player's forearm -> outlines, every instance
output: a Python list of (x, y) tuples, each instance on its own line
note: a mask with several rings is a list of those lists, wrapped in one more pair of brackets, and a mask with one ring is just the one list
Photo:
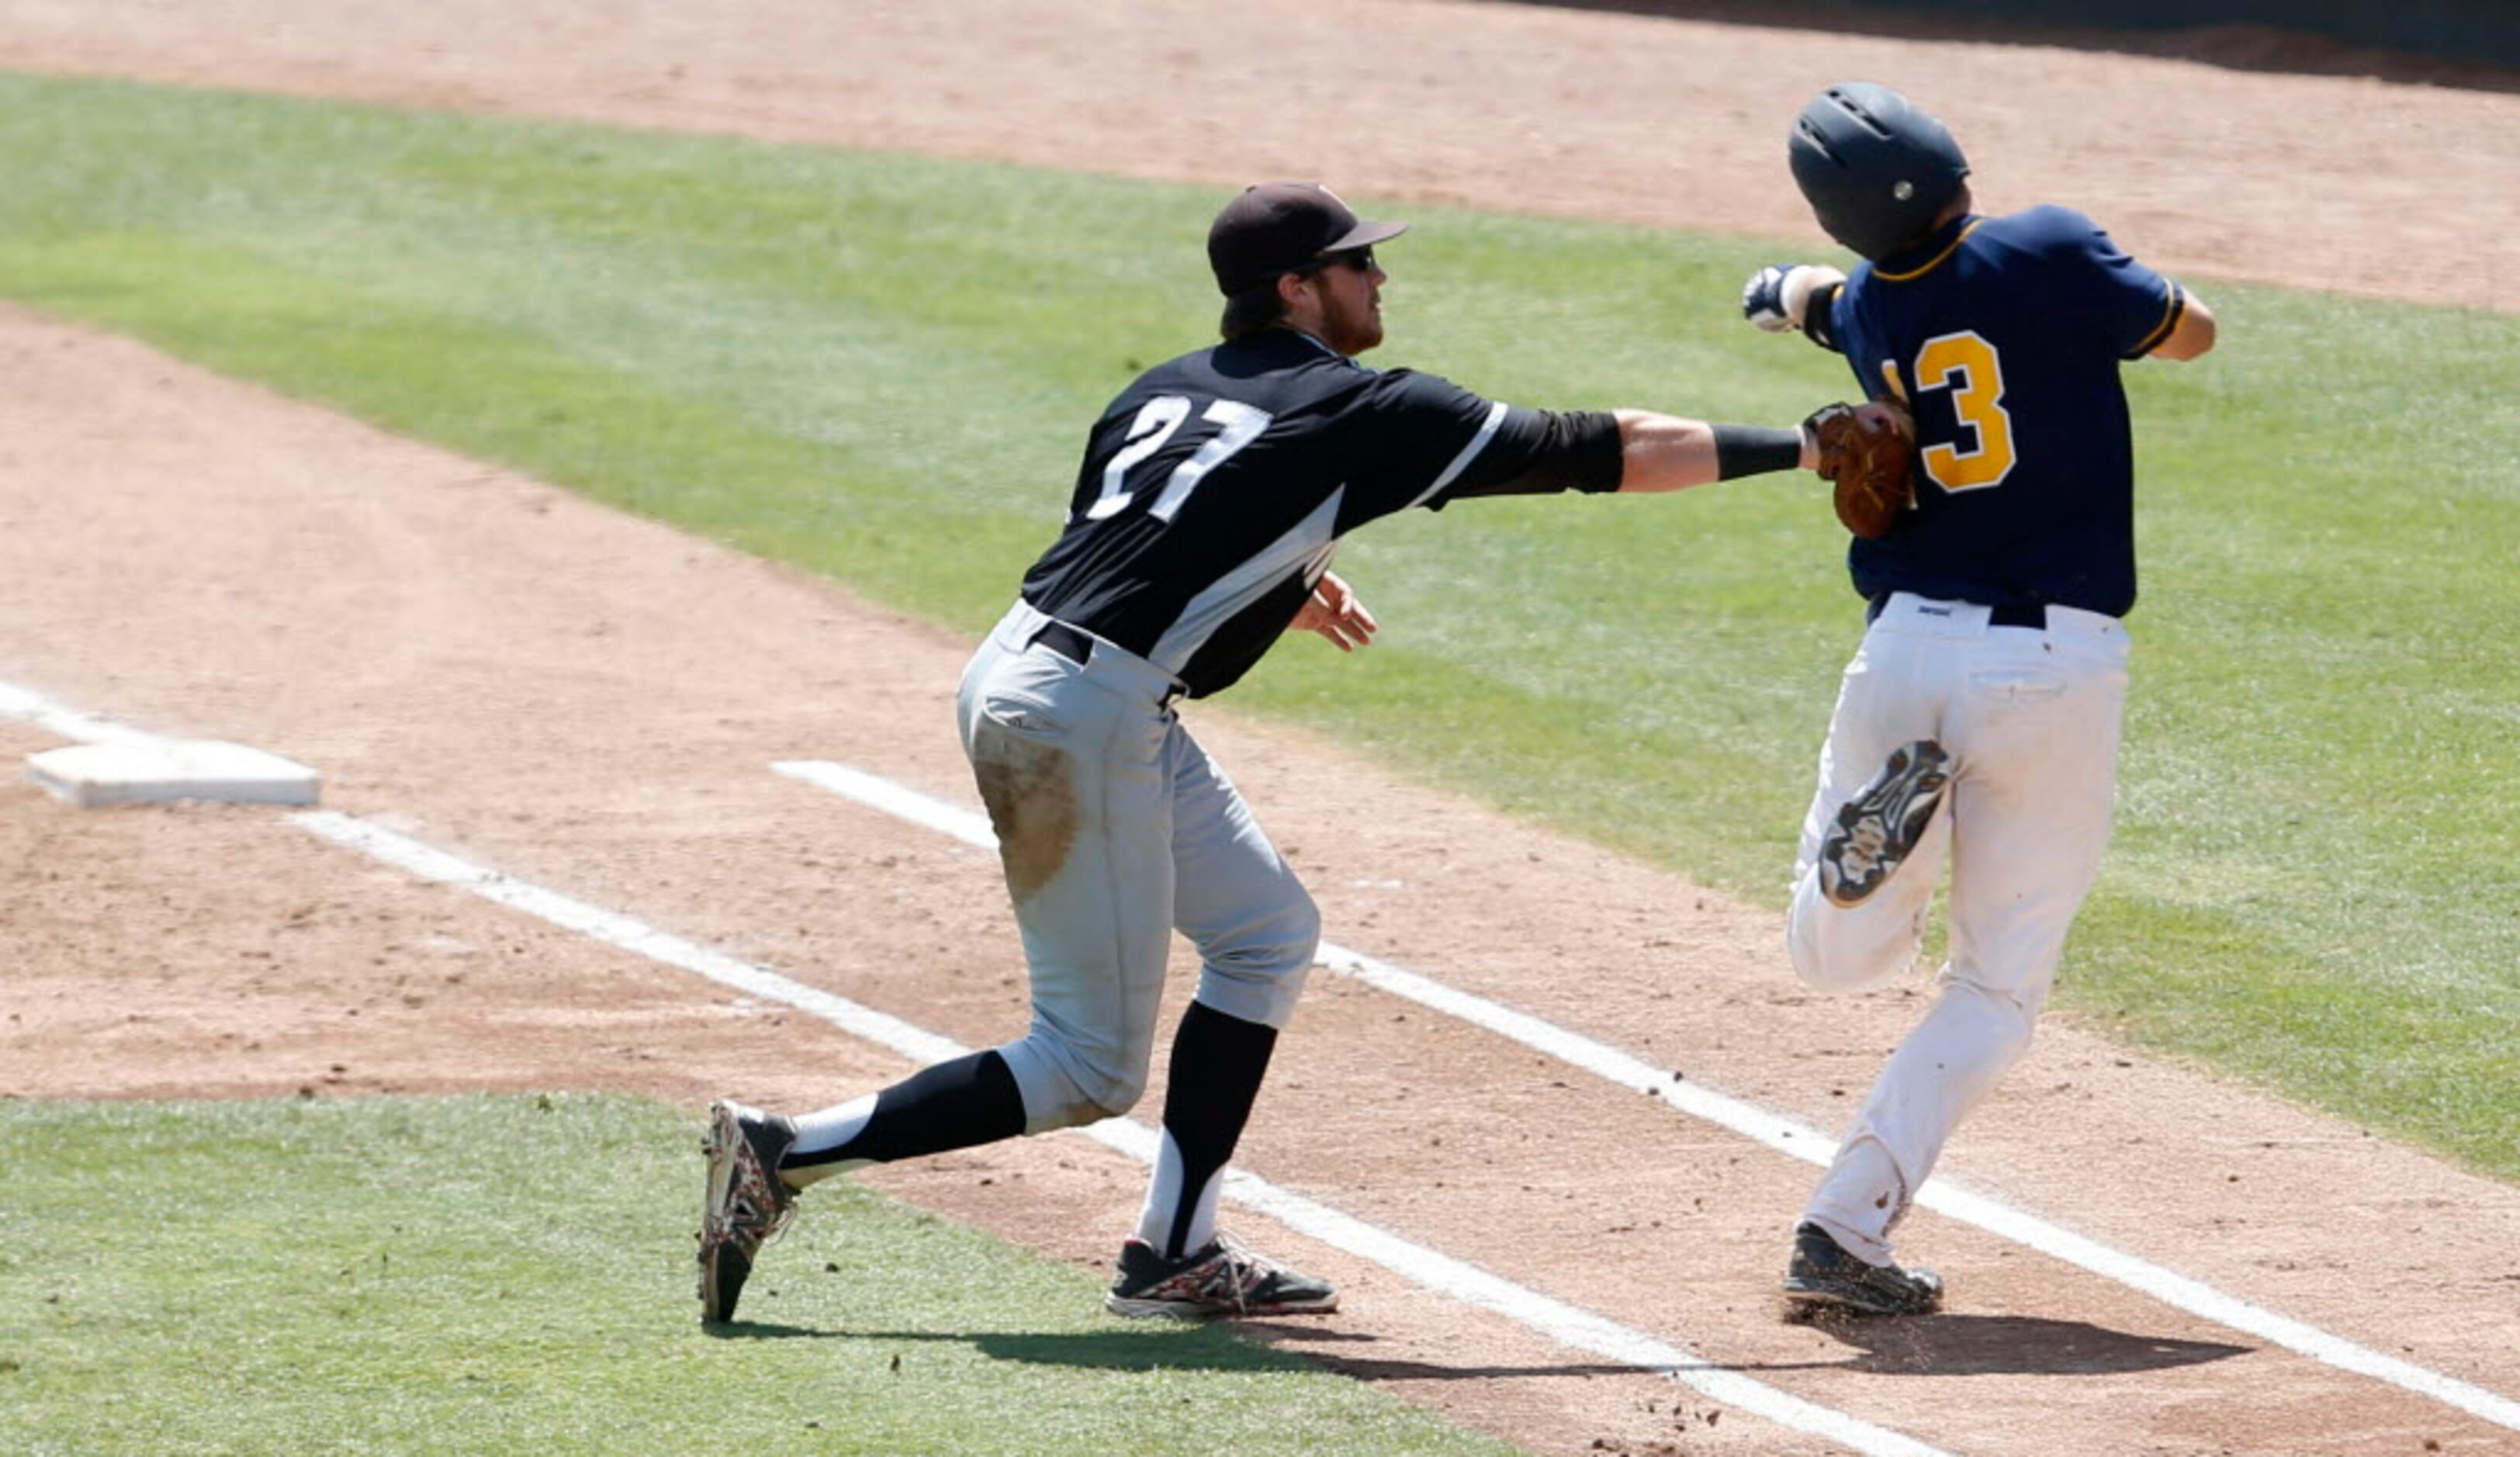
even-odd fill
[(1798, 468), (1811, 469), (1816, 463), (1808, 437), (1799, 430), (1712, 425), (1702, 421), (1639, 410), (1617, 410), (1622, 451), (1622, 493), (1666, 492), (1737, 477)]
[(2176, 361), (2193, 359), (2211, 350), (2217, 341), (2217, 327), (2214, 314), (2191, 291), (2184, 296), (2181, 318), (2166, 338), (2150, 351), (2151, 356)]

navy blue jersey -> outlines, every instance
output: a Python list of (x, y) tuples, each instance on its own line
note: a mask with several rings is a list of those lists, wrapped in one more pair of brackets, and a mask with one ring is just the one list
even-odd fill
[(1123, 647), (1175, 674), (1196, 698), (1238, 681), (1282, 632), (1328, 568), (1336, 539), (1362, 524), (1409, 508), (1481, 495), (1617, 489), (1622, 468), (1616, 422), (1609, 414), (1563, 414), (1498, 404), (1431, 374), (1369, 369), (1300, 333), (1275, 328), (1156, 365), (1116, 397), (1090, 432), (1062, 533), (1025, 576), (1020, 595), (1042, 613)]
[(1857, 267), (1838, 295), (1830, 318), (1836, 341), (1870, 398), (1901, 397), (1913, 411), (1920, 453), (1917, 502), (1882, 539), (1855, 539), (1848, 557), (1856, 590), (1875, 602), (1894, 590), (2002, 607), (2053, 603), (2122, 616), (2136, 601), (2131, 431), (2119, 365), (2157, 346), (2179, 323), (2185, 297), (2178, 285), (2126, 255), (2088, 216), (2050, 205), (2006, 216), (1960, 218), (1915, 249)]

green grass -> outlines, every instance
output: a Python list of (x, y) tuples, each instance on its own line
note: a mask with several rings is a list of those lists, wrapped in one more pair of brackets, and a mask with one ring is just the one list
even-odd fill
[[(1090, 418), (1143, 365), (1209, 339), (1215, 303), (1198, 246), (1218, 191), (929, 160), (68, 81), (0, 78), (0, 292), (831, 576), (967, 632), (985, 626), (1056, 525)], [(2513, 728), (2520, 715), (2520, 318), (2193, 282), (2223, 317), (2225, 346), (2196, 365), (2136, 365), (2144, 587), (2116, 847), (2069, 951), (2061, 1003), (2078, 1014), (2512, 1178), (2520, 1169), (2520, 864), (2511, 857)], [(1290, 641), (1233, 699), (1345, 735), (1393, 766), (1776, 906), (1838, 672), (1859, 623), (1821, 493), (1802, 479), (1737, 483), (1670, 500), (1494, 501), (1375, 524), (1340, 558), (1387, 627), (1365, 660)], [(1741, 328), (1732, 301), (1746, 267), (1807, 248), (1414, 207), (1415, 231), (1388, 250), (1390, 344), (1374, 362), (1426, 366), (1498, 397), (1552, 406), (1648, 405), (1718, 419), (1783, 421), (1850, 387), (1837, 360)]]
[(697, 1323), (690, 1237), (699, 1189), (696, 1124), (669, 1109), (637, 1100), (552, 1097), (146, 1105), (0, 1104), (0, 1448), (14, 1454), (539, 1453), (842, 1452), (899, 1454), (1508, 1453), (1388, 1397), (1215, 1326), (1123, 1321), (1101, 1313), (1096, 1279), (834, 1180), (765, 1257), (740, 1323), (712, 1333)]

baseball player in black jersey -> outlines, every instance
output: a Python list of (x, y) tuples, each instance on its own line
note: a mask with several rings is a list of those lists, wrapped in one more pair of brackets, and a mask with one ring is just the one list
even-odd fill
[(1933, 1006), (1885, 1066), (1796, 1227), (1783, 1291), (1794, 1303), (1880, 1314), (1928, 1313), (1943, 1299), (1938, 1276), (1895, 1262), (1890, 1239), (1953, 1131), (2027, 1048), (2072, 923), (2094, 881), (2107, 839), (2130, 646), (2123, 618), (2135, 602), (2133, 441), (2120, 368), (2135, 358), (2194, 359), (2214, 346), (2215, 318), (2196, 296), (2122, 251), (2089, 217), (2055, 206), (1987, 217), (1973, 211), (1966, 159), (1945, 126), (1893, 90), (1869, 82), (1832, 87), (1804, 108), (1789, 141), (1790, 167), (1823, 230), (1863, 257), (1851, 277), (1820, 265), (1777, 265), (1752, 276), (1743, 294), (1744, 315), (1771, 332), (1794, 328), (1844, 356), (1868, 395), (1911, 406), (1918, 449), (1913, 502), (1880, 537), (1852, 541), (1847, 563), (1870, 623), (1844, 677), (1801, 839), (1787, 935), (1796, 973), (1822, 990), (1862, 990), (1898, 979), (1913, 963), (1942, 866), (1950, 865), (1950, 953)]
[(1339, 538), (1377, 517), (1482, 496), (1564, 492), (1660, 492), (1814, 463), (1807, 431), (1722, 426), (1640, 410), (1565, 413), (1497, 403), (1430, 374), (1368, 369), (1355, 359), (1383, 341), (1377, 247), (1405, 225), (1363, 221), (1325, 186), (1276, 182), (1246, 189), (1213, 220), (1207, 252), (1225, 303), (1221, 342), (1155, 366), (1119, 394), (1090, 432), (1062, 531), (1025, 576), (1017, 599), (969, 662), (958, 699), (962, 739), (995, 828), (1030, 971), (1032, 1024), (1021, 1040), (934, 1067), (867, 1098), (792, 1118), (723, 1100), (712, 1108), (699, 1280), (704, 1321), (728, 1320), (761, 1243), (789, 1217), (796, 1190), (841, 1170), (1101, 1120), (1132, 1108), (1147, 1084), (1172, 932), (1182, 932), (1201, 957), (1197, 988), (1174, 1037), (1156, 1167), (1137, 1230), (1123, 1245), (1106, 1306), (1121, 1315), (1329, 1312), (1334, 1289), (1243, 1248), (1215, 1227), (1221, 1180), (1317, 949), (1316, 905), (1178, 714), (1177, 704), (1230, 688), (1291, 627), (1318, 633), (1345, 652), (1370, 642), (1377, 622), (1329, 566)]

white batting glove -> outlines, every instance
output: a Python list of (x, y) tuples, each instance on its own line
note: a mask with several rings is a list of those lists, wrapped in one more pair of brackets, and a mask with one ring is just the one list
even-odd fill
[(1784, 289), (1787, 278), (1802, 265), (1775, 264), (1759, 269), (1749, 277), (1742, 290), (1741, 305), (1744, 318), (1763, 332), (1783, 332), (1795, 327), (1796, 320), (1786, 312)]
[(1844, 282), (1844, 274), (1825, 265), (1774, 264), (1758, 270), (1745, 283), (1742, 295), (1743, 317), (1764, 332), (1783, 332), (1804, 327), (1805, 314), (1813, 293), (1822, 287)]

